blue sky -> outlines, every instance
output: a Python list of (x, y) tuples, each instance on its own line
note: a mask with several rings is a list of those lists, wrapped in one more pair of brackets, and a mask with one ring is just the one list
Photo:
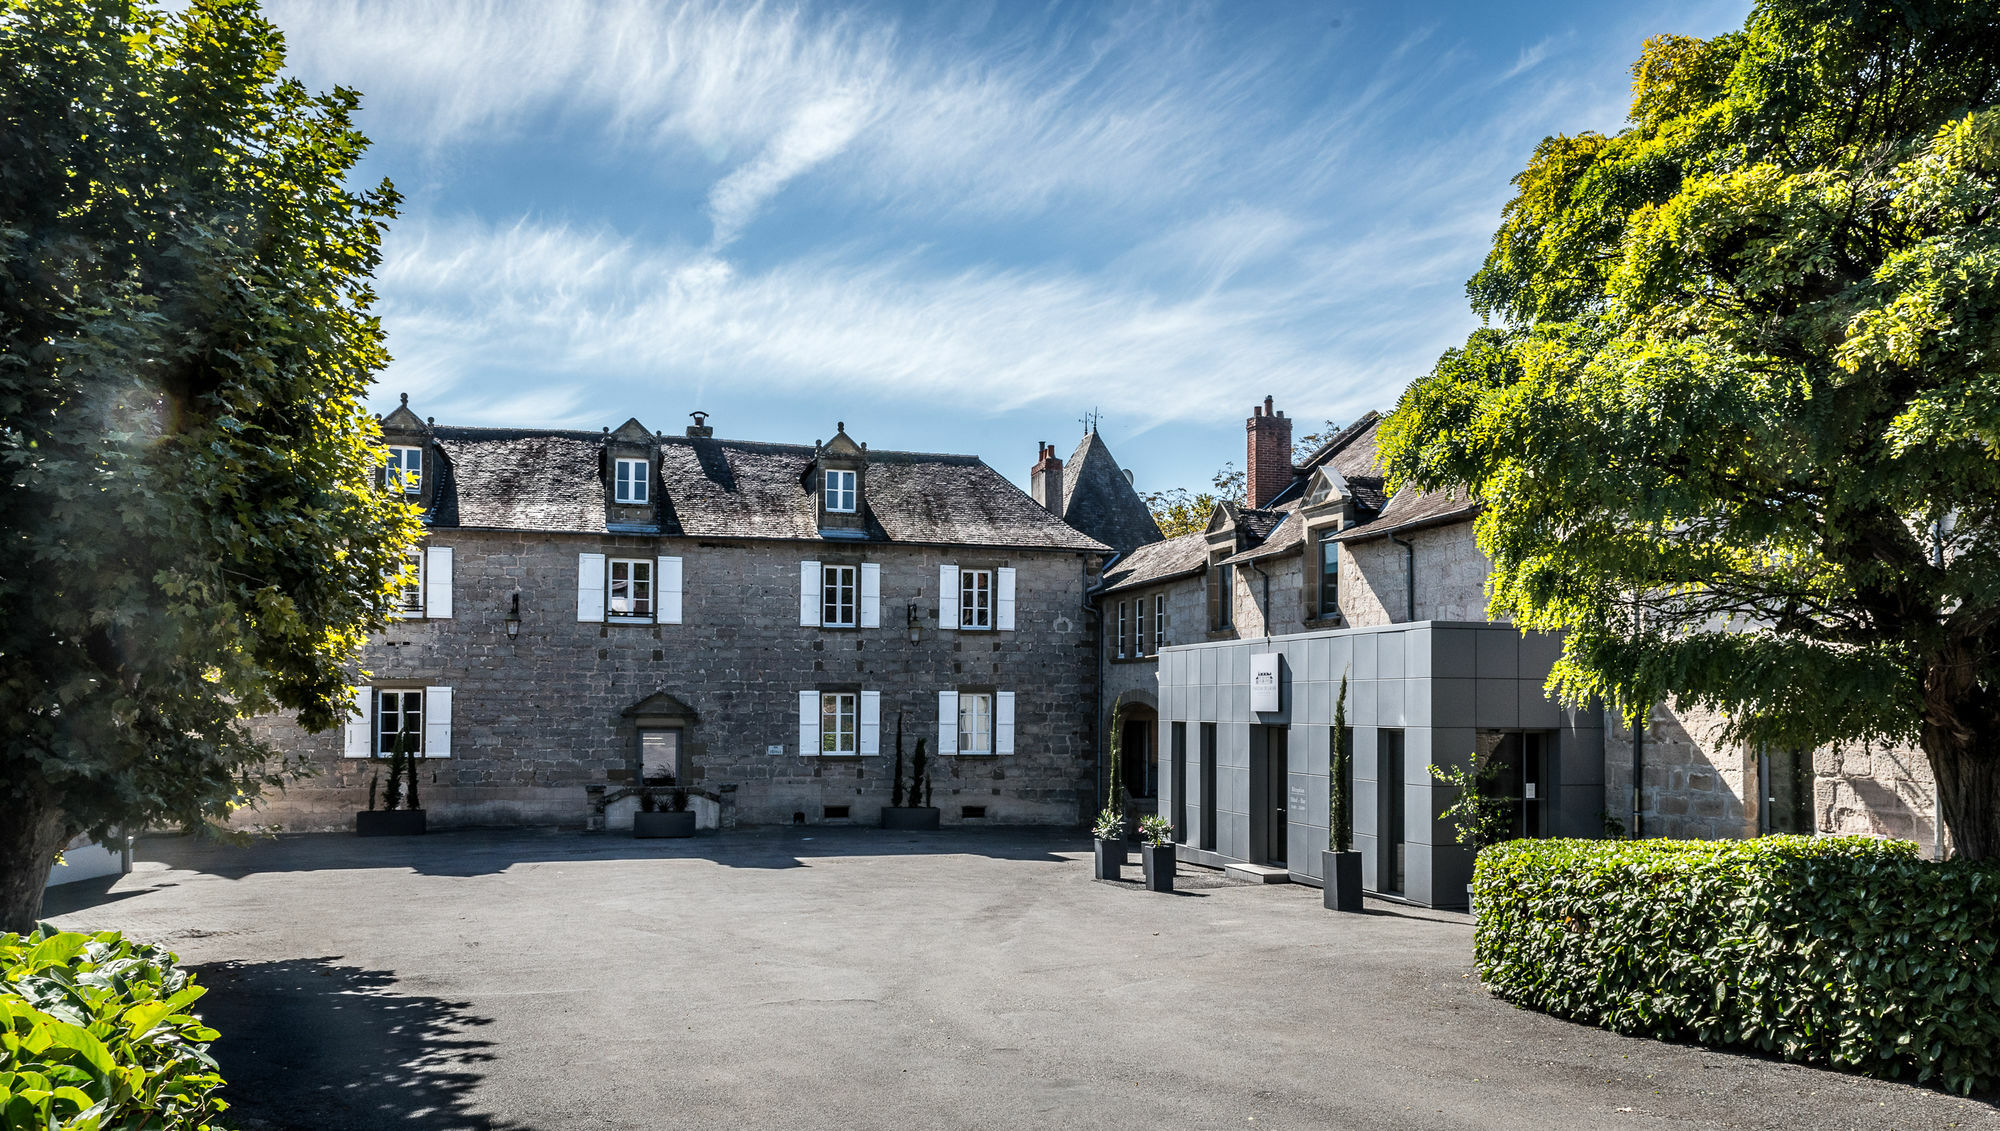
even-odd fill
[(268, 0), (296, 72), (314, 87), (357, 87), (372, 148), (362, 174), (392, 179), (408, 199), (387, 240), (377, 290), (394, 360), (377, 389), (378, 412), (408, 391), (414, 408), (443, 422), (613, 428), (629, 416), (673, 434), (703, 409), (722, 437), (803, 442), (830, 437), (837, 419), (872, 448), (972, 452), (1021, 483), (1042, 439), (1068, 453), (1087, 409), (1142, 489), (1202, 485), (1225, 460), (1243, 461), (1243, 418), (1268, 393), (1303, 429), (1382, 408), (1476, 324), (1463, 298), (1518, 171), (1543, 135), (1620, 127), (1632, 61), (1648, 34), (1712, 35), (1742, 25), (1747, 3), (1297, 4), (940, 3), (936, 5)]

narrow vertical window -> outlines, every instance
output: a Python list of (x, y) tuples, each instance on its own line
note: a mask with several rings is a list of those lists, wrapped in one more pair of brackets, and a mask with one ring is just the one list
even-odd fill
[(1157, 594), (1153, 599), (1153, 615), (1154, 629), (1153, 638), (1155, 652), (1166, 645), (1166, 603), (1164, 594)]
[(1135, 656), (1144, 657), (1150, 654), (1150, 646), (1149, 619), (1146, 614), (1146, 600), (1143, 596), (1135, 599), (1134, 606), (1137, 638)]
[(421, 616), (424, 610), (423, 591), (425, 556), (421, 550), (409, 550), (406, 555), (411, 559), (411, 581), (401, 589), (399, 612), (406, 616)]
[(1121, 659), (1127, 658), (1127, 633), (1129, 610), (1129, 602), (1122, 601), (1117, 604), (1117, 615), (1116, 658)]
[(824, 507), (828, 512), (843, 513), (853, 513), (856, 509), (856, 486), (857, 472), (850, 470), (827, 470), (824, 474)]
[(649, 500), (649, 488), (648, 461), (637, 459), (620, 459), (616, 461), (614, 501), (620, 504), (646, 504)]
[(855, 566), (839, 565), (826, 565), (822, 572), (822, 610), (821, 625), (831, 627), (854, 627), (857, 623), (857, 570)]
[(821, 754), (826, 755), (852, 755), (858, 753), (858, 695), (851, 692), (828, 692), (821, 694)]
[(960, 570), (959, 625), (961, 629), (992, 629), (993, 572), (989, 570)]
[(961, 692), (958, 697), (958, 753), (962, 755), (990, 754), (994, 752), (993, 733), (993, 695), (989, 692)]
[(651, 617), (653, 610), (653, 561), (644, 559), (631, 560), (615, 559), (609, 562), (608, 610), (611, 615), (625, 617)]
[(1332, 539), (1336, 531), (1326, 531), (1320, 535), (1318, 559), (1319, 577), (1319, 614), (1323, 618), (1339, 614), (1338, 588), (1339, 558), (1340, 544)]
[(1226, 630), (1233, 626), (1234, 582), (1234, 567), (1230, 565), (1222, 565), (1217, 567), (1215, 574), (1216, 594), (1216, 610), (1214, 627), (1218, 630)]

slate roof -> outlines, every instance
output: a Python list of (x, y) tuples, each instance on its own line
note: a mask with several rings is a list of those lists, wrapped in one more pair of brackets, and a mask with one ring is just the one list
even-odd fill
[(1096, 432), (1087, 432), (1063, 469), (1063, 519), (1073, 527), (1122, 552), (1162, 540), (1162, 535), (1150, 512)]
[[(438, 426), (433, 433), (444, 458), (437, 474), (433, 526), (605, 533), (607, 517), (600, 458), (604, 437), (598, 433)], [(975, 456), (895, 452), (868, 452), (865, 497), (868, 541), (1103, 552), (1109, 548), (1054, 516)], [(661, 468), (655, 507), (661, 536), (818, 540), (816, 498), (801, 481), (815, 454), (812, 446), (680, 437), (657, 439)]]
[(1139, 547), (1113, 562), (1106, 570), (1097, 592), (1106, 593), (1126, 590), (1201, 572), (1205, 569), (1208, 554), (1205, 532), (1197, 531)]
[(1482, 508), (1459, 492), (1421, 492), (1409, 487), (1397, 494), (1374, 521), (1348, 529), (1335, 536), (1334, 540), (1341, 542), (1362, 542), (1410, 530), (1442, 525), (1475, 518)]

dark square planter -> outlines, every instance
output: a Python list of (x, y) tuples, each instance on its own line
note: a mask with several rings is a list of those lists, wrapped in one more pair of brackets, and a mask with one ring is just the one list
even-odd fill
[(934, 831), (940, 829), (940, 809), (936, 807), (886, 806), (881, 810), (881, 828), (885, 830), (906, 831)]
[(1362, 854), (1357, 851), (1338, 852), (1322, 851), (1323, 905), (1328, 910), (1358, 912), (1362, 910)]
[(1121, 870), (1127, 859), (1125, 842), (1121, 841), (1109, 841), (1097, 838), (1094, 842), (1095, 848), (1095, 878), (1102, 880), (1121, 880)]
[(426, 809), (356, 811), (356, 834), (361, 837), (422, 835), (427, 831)]
[(1147, 890), (1159, 892), (1170, 892), (1174, 890), (1173, 885), (1177, 867), (1176, 845), (1171, 844), (1161, 845), (1141, 845), (1141, 853)]
[(690, 810), (681, 812), (663, 811), (648, 812), (642, 811), (634, 814), (633, 837), (638, 838), (692, 838), (696, 832), (696, 814)]

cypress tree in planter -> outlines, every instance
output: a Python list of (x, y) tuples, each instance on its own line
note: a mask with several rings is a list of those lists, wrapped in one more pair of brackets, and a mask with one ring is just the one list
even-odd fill
[(1333, 727), (1333, 743), (1329, 763), (1329, 848), (1322, 853), (1322, 878), (1323, 906), (1330, 910), (1357, 912), (1362, 911), (1362, 875), (1361, 854), (1352, 850), (1351, 734), (1347, 725), (1345, 707), (1348, 689), (1348, 677), (1344, 672), (1337, 699)]
[[(407, 728), (398, 732), (390, 744), (389, 780), (384, 798), (385, 808), (374, 810), (374, 783), (371, 778), (369, 810), (356, 812), (356, 831), (358, 836), (387, 836), (420, 835), (427, 831), (426, 811), (420, 805), (417, 779), (416, 732)], [(406, 767), (409, 778), (407, 793), (402, 783)]]
[(1103, 880), (1121, 879), (1121, 870), (1127, 861), (1125, 839), (1125, 817), (1119, 771), (1122, 754), (1120, 727), (1122, 716), (1122, 695), (1114, 703), (1109, 746), (1110, 766), (1106, 804), (1093, 827), (1095, 858), (1095, 878)]
[(882, 810), (881, 825), (883, 829), (903, 831), (931, 831), (940, 828), (940, 811), (929, 804), (929, 770), (924, 738), (918, 740), (912, 763), (910, 784), (906, 794), (902, 783), (903, 747), (902, 713), (898, 712), (896, 744), (895, 784), (892, 796), (892, 805)]

